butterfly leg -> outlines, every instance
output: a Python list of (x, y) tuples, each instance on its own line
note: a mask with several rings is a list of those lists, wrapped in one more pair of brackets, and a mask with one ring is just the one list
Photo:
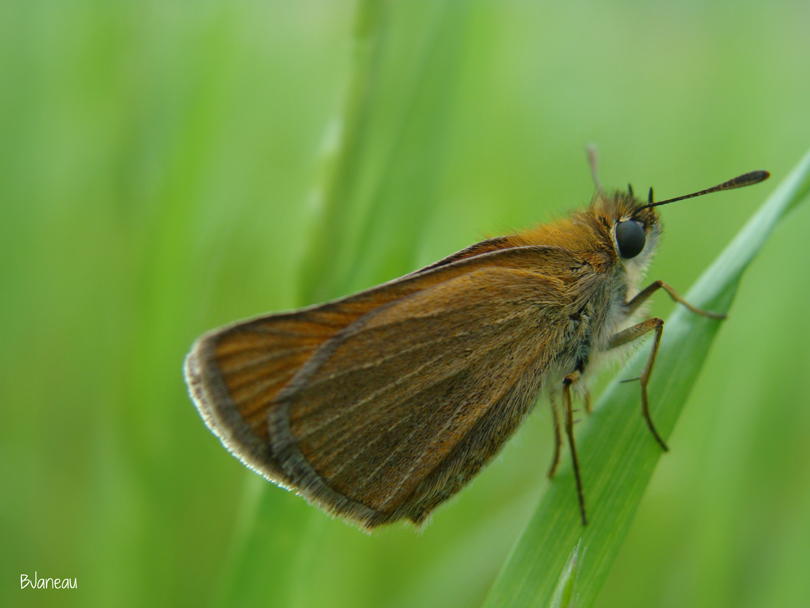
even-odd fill
[(550, 398), (550, 404), (554, 426), (555, 440), (555, 444), (552, 462), (547, 474), (548, 478), (552, 479), (554, 476), (559, 463), (562, 440), (562, 432), (560, 422), (560, 416), (558, 404), (553, 394)]
[(590, 390), (587, 390), (584, 395), (584, 405), (586, 413), (589, 415), (592, 413), (591, 394)]
[(571, 385), (580, 378), (580, 372), (576, 371), (564, 377), (562, 394), (563, 398), (563, 410), (565, 418), (565, 428), (570, 448), (582, 520), (583, 525), (587, 525), (587, 520), (581, 479), (577, 454), (575, 444), (573, 430), (574, 424), (571, 391)]
[(725, 314), (706, 311), (693, 306), (685, 300), (669, 285), (661, 280), (657, 280), (640, 292), (627, 303), (628, 314), (635, 312), (638, 308), (644, 302), (654, 293), (659, 289), (663, 288), (674, 301), (683, 305), (689, 310), (695, 314), (715, 319), (721, 320), (726, 318)]
[(640, 378), (643, 415), (651, 432), (664, 451), (668, 451), (668, 447), (655, 428), (649, 411), (648, 394), (647, 388), (658, 351), (663, 331), (664, 322), (659, 318), (653, 318), (626, 329), (614, 335), (609, 342), (608, 348), (612, 349), (623, 345), (642, 337), (651, 331), (655, 331), (652, 350)]

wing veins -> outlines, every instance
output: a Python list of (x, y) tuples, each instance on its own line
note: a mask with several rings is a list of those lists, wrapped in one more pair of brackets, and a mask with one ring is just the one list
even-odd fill
[[(448, 336), (444, 335), (432, 340), (421, 342), (413, 346), (379, 358), (372, 364), (365, 364), (346, 368), (320, 379), (312, 380), (308, 383), (310, 387), (329, 382), (353, 372), (361, 371), (398, 357), (405, 353), (411, 352), (420, 348), (452, 339), (473, 333), (473, 330), (463, 330)], [(512, 321), (520, 317), (527, 316), (528, 313), (515, 313), (505, 316), (487, 324), (487, 326), (494, 326)], [(384, 325), (385, 328), (393, 327), (408, 320), (404, 320)]]
[[(242, 363), (235, 367), (231, 367), (227, 368), (227, 374), (237, 374), (243, 372), (272, 361), (285, 358), (292, 355), (309, 351), (314, 351), (317, 349), (310, 345), (298, 347), (281, 349), (277, 351), (273, 351), (264, 356), (256, 357)], [(241, 384), (229, 385), (232, 389), (240, 388), (249, 383), (249, 381)], [(221, 363), (219, 368), (226, 368)], [(259, 379), (261, 376), (257, 376)]]
[(372, 392), (361, 400), (354, 402), (349, 406), (341, 409), (338, 414), (308, 429), (303, 433), (296, 437), (300, 441), (306, 438), (342, 417), (352, 412), (374, 398), (387, 391), (409, 380), (411, 376), (420, 372), (426, 367), (442, 357), (440, 355), (436, 355), (408, 373), (397, 378), (377, 390)]
[[(337, 409), (334, 415), (316, 424), (297, 437), (299, 441), (303, 440), (338, 420), (352, 413), (370, 401), (396, 388), (407, 381), (437, 360), (442, 359), (441, 352), (406, 374), (399, 376), (360, 400), (352, 403), (346, 407)], [(406, 352), (410, 352), (420, 347), (427, 347), (434, 343), (447, 341), (473, 333), (469, 331), (463, 331), (449, 337), (443, 336), (436, 340), (422, 343), (410, 349), (404, 349), (387, 357), (389, 359), (399, 356)], [(481, 351), (475, 356), (468, 359), (463, 369), (468, 368), (482, 358), (489, 352), (503, 344), (505, 340), (500, 340), (488, 349)], [(322, 383), (332, 381), (337, 377), (344, 375), (350, 371), (362, 371), (366, 367), (359, 367), (343, 371), (338, 374), (328, 376), (321, 380), (308, 384), (308, 388)], [(499, 320), (499, 323), (513, 321), (521, 315), (510, 315)], [(443, 381), (455, 374), (448, 374), (431, 383), (431, 387), (437, 382)], [(303, 420), (308, 416), (302, 416), (296, 420)], [(512, 333), (510, 340), (515, 338)]]

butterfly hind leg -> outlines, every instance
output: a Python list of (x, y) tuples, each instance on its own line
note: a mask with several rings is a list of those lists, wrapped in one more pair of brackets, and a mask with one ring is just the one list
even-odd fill
[(579, 379), (580, 371), (576, 371), (564, 377), (562, 394), (563, 400), (563, 408), (562, 415), (554, 394), (550, 395), (550, 403), (554, 427), (555, 445), (553, 453), (552, 462), (547, 474), (549, 479), (553, 478), (559, 465), (562, 442), (562, 427), (564, 423), (566, 433), (571, 451), (581, 515), (583, 525), (587, 525), (587, 520), (578, 460), (573, 433), (574, 422), (571, 394), (571, 385)]
[(548, 471), (547, 476), (549, 479), (553, 479), (559, 464), (562, 440), (562, 432), (560, 418), (559, 405), (556, 400), (556, 397), (552, 394), (549, 399), (554, 427), (555, 444), (551, 466)]
[(571, 385), (578, 381), (581, 375), (579, 371), (576, 371), (564, 377), (562, 395), (565, 430), (568, 439), (572, 460), (582, 521), (583, 525), (587, 525), (587, 519), (580, 471), (573, 430), (574, 424), (571, 389)]

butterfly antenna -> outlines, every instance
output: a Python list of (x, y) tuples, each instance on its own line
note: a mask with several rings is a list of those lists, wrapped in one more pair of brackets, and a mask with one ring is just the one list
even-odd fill
[(604, 192), (598, 174), (598, 154), (596, 146), (590, 143), (587, 147), (587, 151), (588, 159), (593, 181), (596, 188), (599, 192)]
[(760, 170), (747, 173), (708, 189), (703, 190), (686, 195), (658, 202), (653, 202), (652, 187), (650, 190), (648, 204), (638, 209), (638, 211), (645, 209), (700, 196), (716, 192), (744, 187), (756, 184), (762, 182), (770, 177), (770, 172)]

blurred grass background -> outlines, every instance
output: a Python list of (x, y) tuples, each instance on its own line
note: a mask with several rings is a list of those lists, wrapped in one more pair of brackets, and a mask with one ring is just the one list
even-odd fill
[[(181, 360), (196, 335), (231, 320), (354, 291), (402, 274), (488, 236), (546, 220), (589, 201), (592, 191), (583, 148), (592, 140), (601, 147), (603, 183), (674, 197), (752, 169), (768, 168), (778, 182), (805, 152), (810, 141), (810, 5), (799, 0), (753, 3), (574, 2), (558, 5), (511, 1), (385, 3), (381, 36), (366, 59), (373, 70), (350, 181), (338, 189), (329, 180), (357, 57), (370, 49), (357, 45), (354, 2), (129, 2), (28, 0), (0, 4), (0, 590), (2, 606), (208, 605), (234, 603), (269, 606), (478, 606), (543, 491), (551, 446), (550, 418), (541, 406), (500, 457), (419, 534), (401, 524), (368, 537), (259, 479), (226, 453), (200, 420), (182, 384)], [(804, 205), (785, 224), (747, 273), (732, 309), (597, 606), (805, 606), (810, 604), (810, 348), (809, 210)], [(666, 207), (666, 238), (650, 275), (685, 291), (776, 184)], [(77, 577), (76, 591), (18, 589), (18, 576)], [(660, 296), (651, 312), (664, 317), (673, 305)]]

